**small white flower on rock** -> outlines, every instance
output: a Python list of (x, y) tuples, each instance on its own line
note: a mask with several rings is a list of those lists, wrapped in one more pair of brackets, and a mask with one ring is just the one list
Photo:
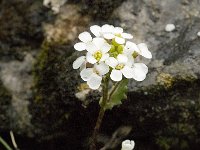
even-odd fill
[(88, 86), (92, 89), (98, 89), (101, 85), (103, 77), (110, 77), (112, 81), (118, 82), (126, 78), (129, 79), (134, 79), (137, 81), (143, 81), (146, 77), (148, 71), (148, 67), (142, 63), (138, 63), (136, 57), (140, 55), (151, 60), (152, 56), (145, 43), (136, 44), (125, 39), (132, 39), (133, 37), (131, 34), (125, 33), (121, 27), (115, 27), (111, 25), (106, 24), (102, 26), (94, 25), (90, 27), (90, 31), (92, 32), (95, 37), (93, 38), (89, 32), (83, 32), (78, 36), (81, 42), (75, 43), (74, 48), (78, 51), (82, 51), (86, 50), (85, 55), (78, 58), (73, 62), (73, 69), (79, 69), (80, 67), (81, 72), (80, 74), (82, 79), (87, 82)]
[(121, 150), (133, 150), (135, 146), (135, 142), (133, 140), (129, 141), (131, 140), (126, 140), (122, 142), (122, 146)]
[(117, 57), (117, 59), (113, 57), (110, 57), (110, 58), (106, 60), (106, 64), (107, 64), (111, 67), (113, 68), (111, 72), (110, 76), (113, 81), (121, 81), (122, 79), (122, 75), (123, 75), (127, 78), (129, 79), (133, 77), (134, 71), (131, 67), (132, 65), (133, 64), (129, 63), (128, 58), (126, 55), (120, 54)]
[(167, 32), (171, 32), (175, 30), (175, 25), (173, 24), (167, 24), (165, 28), (166, 33)]
[(109, 56), (108, 51), (110, 50), (111, 46), (102, 38), (94, 38), (93, 41), (87, 44), (86, 49), (89, 52), (86, 55), (86, 59), (89, 63), (94, 64), (98, 62), (101, 62), (106, 60)]
[(102, 27), (101, 29), (101, 27), (97, 25), (94, 25), (90, 27), (90, 31), (97, 37), (103, 37)]
[[(114, 41), (118, 44), (124, 44), (126, 39), (131, 39), (134, 37), (130, 34), (126, 33), (123, 32), (123, 28), (119, 27), (112, 27), (114, 28), (109, 27), (109, 24), (108, 26), (104, 25), (103, 27), (102, 25), (102, 29), (104, 32), (104, 35), (103, 35), (105, 39), (114, 39)], [(107, 32), (104, 31), (110, 31), (110, 32), (105, 33)]]
[(85, 81), (87, 81), (87, 83), (91, 89), (95, 89), (94, 90), (99, 88), (101, 84), (102, 78), (102, 76), (108, 73), (109, 71), (109, 66), (102, 62), (103, 63), (95, 64), (93, 68), (86, 68), (82, 70), (80, 74), (82, 79)]
[(87, 43), (88, 45), (91, 41), (92, 43), (92, 37), (89, 32), (83, 32), (78, 35), (80, 36), (78, 36), (81, 42), (75, 44), (74, 47), (77, 51), (82, 51), (86, 49)]
[(98, 37), (104, 37), (106, 39), (111, 40), (109, 39), (114, 39), (116, 43), (120, 44), (124, 44), (125, 43), (125, 39), (131, 39), (134, 37), (130, 34), (126, 33), (123, 32), (123, 28), (119, 27), (115, 27), (111, 25), (106, 24), (101, 27), (96, 25), (91, 26), (90, 29), (93, 34)]
[(128, 55), (132, 55), (134, 59), (135, 58), (139, 55), (140, 55), (146, 58), (150, 59), (152, 58), (152, 54), (151, 53), (148, 49), (146, 44), (145, 43), (141, 43), (137, 45), (135, 43), (127, 41), (123, 51), (124, 54)]

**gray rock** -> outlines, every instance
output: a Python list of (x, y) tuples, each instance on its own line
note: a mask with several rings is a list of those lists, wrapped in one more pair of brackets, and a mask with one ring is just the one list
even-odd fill
[[(0, 118), (1, 125), (1, 129), (6, 129), (1, 132), (4, 132), (8, 130), (12, 130), (16, 133), (20, 135), (32, 136), (31, 115), (29, 111), (29, 100), (32, 95), (33, 78), (32, 73), (33, 64), (39, 47), (43, 40), (42, 22), (48, 20), (45, 16), (47, 15), (41, 1), (14, 0), (4, 0), (0, 2), (0, 76), (2, 87), (2, 96), (2, 105), (0, 105), (0, 109), (4, 109), (3, 110), (2, 118)], [(48, 18), (51, 18), (50, 14)], [(5, 100), (3, 99), (5, 94)], [(10, 96), (10, 99), (6, 98)], [(7, 93), (9, 93), (7, 97)]]
[(18, 61), (13, 61), (5, 63), (1, 62), (0, 65), (1, 70), (0, 73), (1, 81), (2, 81), (5, 88), (12, 94), (12, 98), (9, 110), (9, 114), (7, 117), (11, 120), (10, 125), (9, 124), (10, 128), (11, 129), (15, 131), (19, 134), (25, 133), (30, 136), (31, 134), (31, 116), (28, 109), (29, 103), (28, 98), (29, 100), (32, 94), (31, 88), (33, 85), (33, 79), (31, 75), (29, 74), (31, 73), (34, 60), (31, 54), (27, 54), (26, 56), (22, 62)]

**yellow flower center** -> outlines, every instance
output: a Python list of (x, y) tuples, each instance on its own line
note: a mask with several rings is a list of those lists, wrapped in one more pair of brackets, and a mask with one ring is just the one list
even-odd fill
[(99, 61), (100, 61), (100, 60), (102, 57), (102, 52), (100, 51), (96, 51), (93, 55), (96, 60)]
[(116, 70), (120, 70), (124, 68), (124, 64), (118, 64), (115, 68)]
[(139, 55), (138, 54), (135, 50), (132, 55), (134, 59), (135, 58)]
[(116, 34), (115, 35), (115, 36), (120, 37), (122, 37), (120, 33)]

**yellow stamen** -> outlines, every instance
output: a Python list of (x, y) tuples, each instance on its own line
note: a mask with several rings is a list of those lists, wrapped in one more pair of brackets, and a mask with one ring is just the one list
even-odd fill
[(120, 70), (124, 68), (124, 64), (118, 64), (115, 68), (116, 70)]
[(96, 60), (99, 61), (100, 61), (100, 60), (102, 57), (102, 52), (100, 51), (96, 51), (93, 55)]
[(132, 55), (134, 59), (135, 58), (139, 55), (138, 54), (135, 50)]

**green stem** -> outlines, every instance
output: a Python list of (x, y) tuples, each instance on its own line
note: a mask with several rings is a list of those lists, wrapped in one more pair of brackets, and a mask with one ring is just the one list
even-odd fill
[(3, 139), (0, 135), (0, 143), (8, 150), (14, 150), (5, 142), (7, 141), (3, 140)]
[(113, 94), (121, 82), (121, 80), (119, 83), (118, 81), (112, 89), (109, 95), (108, 100), (109, 102), (110, 100), (110, 99)]
[(109, 77), (105, 77), (103, 85), (103, 97), (101, 105), (101, 107), (96, 123), (92, 136), (92, 142), (91, 140), (90, 150), (96, 150), (97, 137), (102, 121), (106, 110), (105, 107), (107, 102), (108, 96), (108, 91)]

